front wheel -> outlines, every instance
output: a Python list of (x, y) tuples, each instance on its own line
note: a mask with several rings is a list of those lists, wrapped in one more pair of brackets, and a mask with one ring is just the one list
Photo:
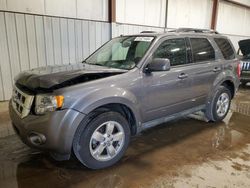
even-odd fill
[(74, 152), (78, 160), (83, 164), (89, 168), (94, 169), (99, 169), (111, 166), (112, 165), (119, 161), (125, 152), (128, 146), (130, 138), (130, 130), (129, 125), (126, 119), (119, 113), (110, 111), (111, 112), (104, 112), (96, 116), (91, 120), (90, 120), (85, 129), (81, 129), (81, 127), (78, 129), (74, 140), (73, 147)]
[(216, 122), (223, 120), (226, 116), (230, 108), (231, 102), (231, 97), (232, 99), (231, 93), (229, 89), (221, 85), (215, 93), (210, 104), (207, 106), (206, 111), (206, 116), (208, 120)]

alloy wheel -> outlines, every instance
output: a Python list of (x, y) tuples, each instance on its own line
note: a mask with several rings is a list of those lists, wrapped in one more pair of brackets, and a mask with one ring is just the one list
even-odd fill
[(216, 105), (216, 110), (217, 114), (219, 117), (223, 117), (227, 112), (229, 107), (230, 101), (229, 95), (226, 93), (222, 93), (219, 97), (217, 102)]
[(112, 159), (119, 153), (122, 148), (124, 144), (125, 138), (125, 133), (123, 128), (122, 125), (115, 121), (107, 121), (99, 126), (93, 133), (90, 140), (89, 146), (91, 155), (97, 160), (100, 161), (107, 161)]

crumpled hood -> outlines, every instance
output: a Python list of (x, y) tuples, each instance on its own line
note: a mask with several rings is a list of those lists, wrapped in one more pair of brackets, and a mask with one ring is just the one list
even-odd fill
[(44, 91), (44, 92), (76, 84), (106, 77), (127, 72), (127, 70), (116, 69), (105, 67), (80, 63), (79, 64), (65, 65), (49, 66), (37, 68), (27, 71), (22, 72), (15, 78), (15, 82), (17, 86), (23, 87), (29, 90), (37, 92), (40, 91)]
[(242, 52), (243, 56), (246, 56), (250, 54), (250, 39), (245, 39), (247, 40), (242, 40), (238, 42), (241, 52)]

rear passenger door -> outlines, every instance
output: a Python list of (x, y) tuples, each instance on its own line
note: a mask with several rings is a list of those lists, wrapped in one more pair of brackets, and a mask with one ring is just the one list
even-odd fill
[(191, 76), (192, 82), (192, 92), (194, 104), (197, 105), (205, 104), (209, 92), (217, 76), (221, 73), (222, 69), (222, 62), (221, 60), (215, 52), (215, 44), (210, 39), (203, 37), (205, 38), (199, 37), (190, 37), (189, 40), (190, 50), (192, 62), (191, 64), (192, 66), (192, 72), (190, 76)]

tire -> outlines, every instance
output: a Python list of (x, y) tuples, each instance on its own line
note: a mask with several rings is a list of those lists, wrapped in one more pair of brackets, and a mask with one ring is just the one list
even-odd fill
[(128, 121), (118, 112), (109, 111), (107, 112), (103, 112), (93, 116), (88, 120), (86, 126), (86, 121), (82, 123), (79, 127), (76, 133), (73, 143), (73, 150), (76, 157), (82, 164), (91, 169), (100, 169), (105, 168), (111, 166), (120, 160), (124, 154), (129, 144), (130, 138), (130, 130)]
[[(226, 116), (230, 108), (232, 96), (230, 90), (224, 86), (220, 86), (216, 91), (211, 101), (212, 102), (207, 105), (206, 112), (205, 111), (206, 117), (209, 121), (216, 122), (222, 121)], [(224, 103), (221, 103), (224, 99), (225, 100)], [(224, 104), (224, 107), (226, 108), (223, 108), (223, 104)], [(226, 103), (226, 99), (228, 100)], [(222, 106), (219, 105), (222, 104)]]

